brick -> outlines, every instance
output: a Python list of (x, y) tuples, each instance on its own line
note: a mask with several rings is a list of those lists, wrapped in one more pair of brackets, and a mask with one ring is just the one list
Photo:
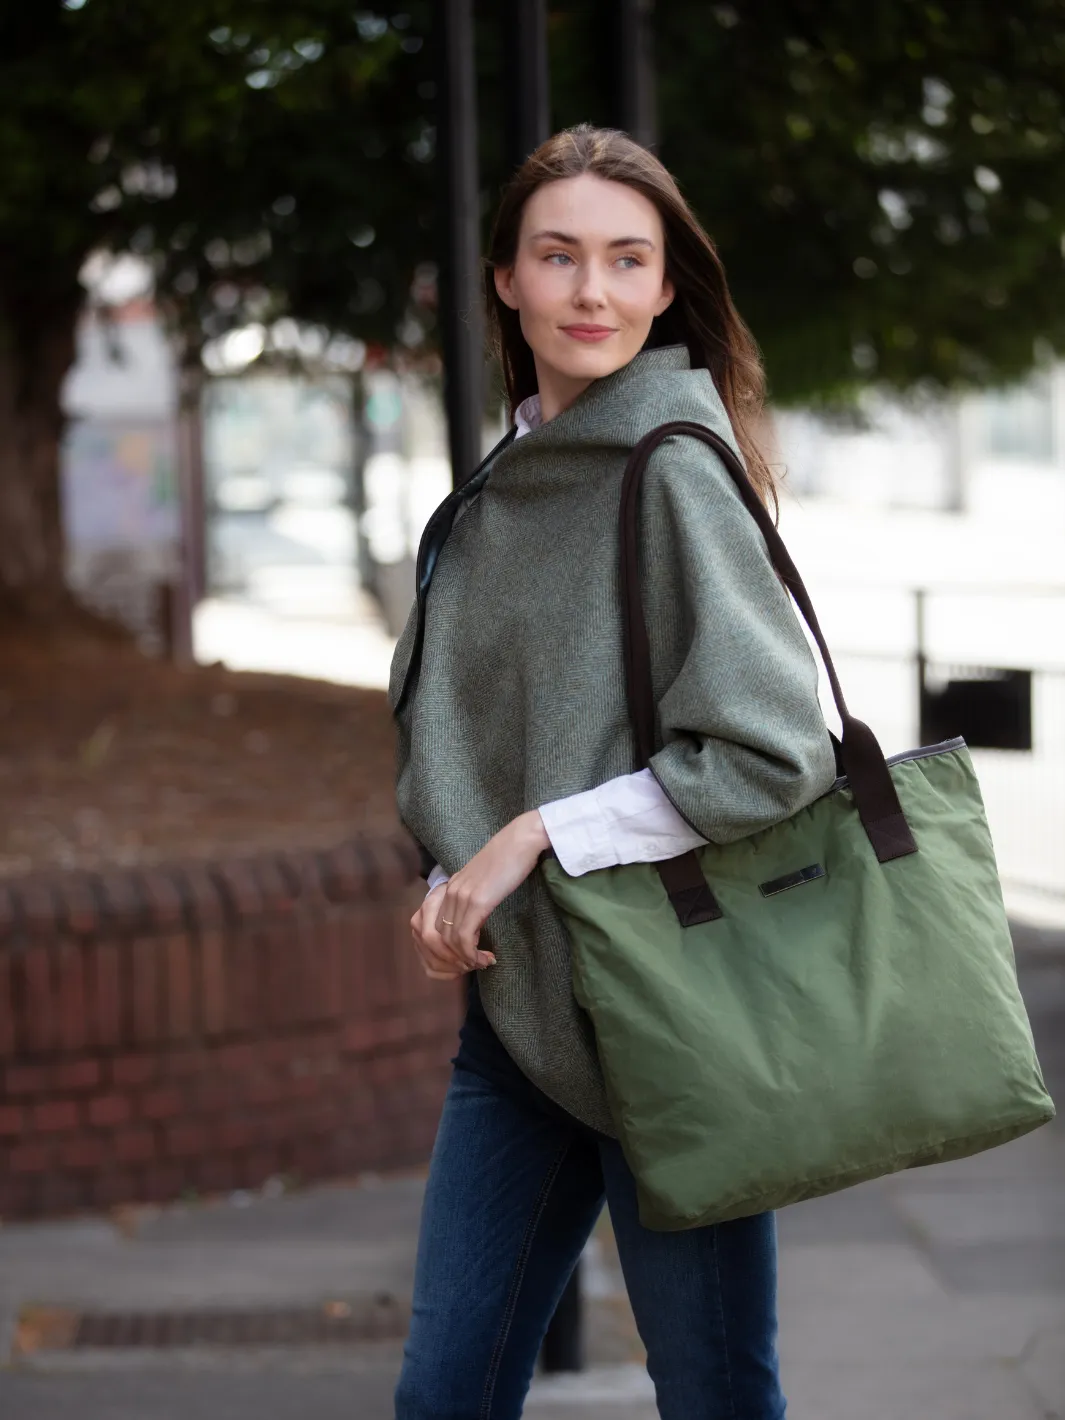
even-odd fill
[(0, 942), (14, 936), (19, 926), (19, 914), (11, 886), (6, 883), (0, 882)]
[(193, 989), (191, 943), (185, 934), (169, 936), (162, 945), (164, 954), (166, 1033), (171, 1040), (181, 1039), (192, 1035), (194, 1026), (193, 1009)]
[(256, 1140), (256, 1134), (249, 1120), (245, 1117), (222, 1120), (212, 1130), (212, 1137), (216, 1148), (225, 1152), (234, 1152), (250, 1147)]
[(209, 1150), (209, 1140), (207, 1131), (203, 1124), (191, 1121), (185, 1121), (167, 1126), (165, 1133), (165, 1145), (167, 1154), (172, 1157), (185, 1157), (208, 1154)]
[(304, 1019), (304, 987), (307, 976), (313, 972), (313, 963), (306, 959), (305, 923), (300, 920), (284, 924), (284, 930), (263, 930), (253, 936), (253, 946), (259, 962), (259, 1020), (273, 1030), (288, 1029)]
[(226, 1028), (228, 1012), (225, 952), (226, 941), (222, 931), (214, 929), (201, 934), (200, 943), (200, 955), (202, 990), (202, 1022), (204, 1031), (209, 1035), (221, 1034)]
[(354, 843), (347, 841), (319, 855), (319, 869), (325, 894), (331, 902), (342, 903), (363, 896), (367, 892), (368, 866), (364, 856), (356, 848)]
[(342, 983), (341, 1014), (349, 1020), (358, 1019), (367, 1015), (369, 1010), (366, 981), (369, 965), (366, 943), (367, 933), (366, 926), (367, 910), (363, 908), (353, 909), (345, 916), (342, 961)]
[(114, 869), (95, 874), (95, 882), (104, 904), (108, 926), (113, 930), (124, 932), (139, 929), (146, 925), (147, 909), (141, 895), (137, 874), (131, 870)]
[(398, 857), (404, 875), (404, 883), (418, 885), (421, 881), (421, 865), (419, 849), (408, 833), (391, 834), (388, 841), (393, 851)]
[(215, 866), (214, 872), (224, 891), (229, 897), (237, 914), (243, 917), (260, 916), (263, 909), (263, 900), (256, 877), (248, 863), (235, 859), (221, 862)]
[(363, 1062), (363, 1070), (372, 1084), (378, 1087), (387, 1087), (395, 1077), (396, 1064), (394, 1056), (375, 1054)]
[(35, 1193), (33, 1176), (23, 1175), (16, 1177), (9, 1174), (0, 1176), (0, 1222), (7, 1218), (26, 1217), (31, 1216), (34, 1210), (33, 1204)]
[(29, 1211), (39, 1216), (58, 1213), (68, 1213), (84, 1208), (91, 1198), (91, 1173), (72, 1170), (60, 1172), (52, 1171), (39, 1178), (31, 1176), (32, 1184)]
[(325, 914), (317, 914), (298, 926), (298, 955), (289, 954), (292, 969), (299, 971), (302, 981), (301, 1022), (308, 1024), (334, 1019), (339, 999), (339, 945), (330, 933), (331, 924)]
[(58, 1155), (60, 1167), (64, 1169), (79, 1170), (98, 1169), (109, 1156), (110, 1147), (107, 1141), (97, 1135), (78, 1135), (63, 1141), (59, 1148)]
[(177, 927), (184, 922), (184, 905), (178, 879), (163, 869), (146, 868), (139, 872), (140, 886), (152, 924), (163, 929)]
[(110, 1074), (112, 1083), (121, 1089), (140, 1087), (154, 1082), (159, 1072), (159, 1058), (153, 1054), (142, 1053), (117, 1056), (110, 1062)]
[(319, 946), (321, 954), (318, 1013), (321, 1020), (336, 1020), (342, 1013), (343, 991), (342, 958), (343, 946), (341, 937), (342, 923), (335, 916), (323, 921)]
[(262, 1073), (248, 1079), (243, 1090), (243, 1096), (248, 1105), (258, 1108), (272, 1105), (285, 1098), (285, 1083), (272, 1074)]
[(368, 845), (374, 859), (374, 874), (376, 885), (376, 895), (383, 899), (392, 899), (410, 885), (412, 881), (419, 877), (419, 865), (416, 852), (409, 851), (406, 841), (391, 837), (369, 840)]
[(149, 1129), (142, 1128), (118, 1132), (110, 1142), (114, 1157), (119, 1163), (128, 1164), (147, 1163), (153, 1161), (157, 1155), (157, 1147), (154, 1133)]
[(125, 1123), (130, 1117), (131, 1112), (128, 1098), (118, 1094), (111, 1094), (90, 1099), (88, 1106), (88, 1119), (91, 1124), (98, 1127), (111, 1127)]
[(312, 1136), (292, 1141), (289, 1152), (292, 1169), (302, 1178), (318, 1178), (329, 1175), (333, 1170), (332, 1157), (333, 1153), (332, 1140), (324, 1136)]
[(320, 1078), (311, 1074), (285, 1082), (285, 1097), (303, 1100), (314, 1100), (318, 1098), (322, 1087)]
[(0, 1106), (0, 1137), (17, 1137), (24, 1131), (24, 1120), (23, 1111), (19, 1106)]
[(79, 1112), (76, 1102), (69, 1100), (50, 1100), (37, 1103), (32, 1111), (32, 1127), (39, 1132), (58, 1132), (77, 1128), (79, 1121)]
[(261, 1186), (267, 1179), (283, 1171), (281, 1157), (275, 1148), (257, 1148), (243, 1157), (243, 1175), (246, 1181), (245, 1186), (256, 1188)]
[(16, 1020), (13, 992), (13, 961), (7, 950), (0, 946), (0, 1058), (13, 1056), (17, 1051)]
[(264, 912), (279, 913), (289, 913), (293, 908), (295, 896), (292, 888), (280, 869), (276, 860), (272, 855), (260, 854), (255, 857), (250, 866), (256, 881)]
[(242, 1076), (227, 1076), (217, 1071), (212, 1071), (199, 1079), (193, 1094), (195, 1112), (210, 1115), (245, 1102), (244, 1089), (245, 1082)]
[(341, 1033), (341, 1046), (343, 1050), (361, 1055), (369, 1052), (376, 1048), (378, 1041), (378, 1022), (371, 1020), (357, 1020), (344, 1027)]
[(398, 995), (398, 986), (395, 956), (401, 945), (396, 940), (392, 911), (386, 907), (379, 907), (367, 914), (367, 924), (370, 930), (369, 948), (372, 960), (368, 965), (365, 980), (368, 1006), (371, 1010), (377, 1012), (386, 1012), (394, 1009)]
[(159, 1161), (143, 1167), (140, 1173), (140, 1188), (141, 1196), (145, 1201), (162, 1202), (170, 1201), (179, 1197), (187, 1183), (187, 1177), (183, 1167), (168, 1161)]
[(218, 885), (202, 864), (192, 863), (183, 866), (179, 875), (184, 885), (187, 909), (193, 923), (200, 927), (210, 927), (225, 922), (230, 915), (229, 909)]
[(12, 1148), (8, 1157), (11, 1172), (16, 1174), (25, 1173), (44, 1173), (52, 1164), (52, 1147), (44, 1142), (21, 1143)]
[(144, 1119), (164, 1119), (179, 1115), (183, 1110), (183, 1102), (179, 1094), (172, 1089), (164, 1088), (148, 1092), (140, 1097), (139, 1112)]
[(48, 882), (42, 878), (28, 877), (18, 880), (13, 886), (13, 891), (18, 898), (22, 919), (29, 934), (50, 937), (56, 936), (59, 923), (59, 906)]
[(52, 956), (45, 947), (32, 947), (22, 955), (21, 962), (25, 1004), (24, 1029), (28, 1048), (35, 1053), (46, 1053), (55, 1048), (57, 1017), (55, 995), (52, 980)]
[(132, 987), (131, 992), (133, 1039), (140, 1044), (153, 1043), (161, 1037), (160, 1003), (159, 943), (157, 939), (141, 937), (131, 944)]
[(73, 1052), (84, 1048), (88, 1041), (88, 1025), (84, 974), (83, 953), (79, 944), (67, 939), (58, 946), (56, 953), (58, 1043), (62, 1049)]
[(97, 1088), (101, 1082), (102, 1070), (99, 1061), (92, 1058), (82, 1058), (77, 1060), (61, 1062), (53, 1068), (52, 1077), (54, 1087), (61, 1091), (75, 1091)]
[(409, 1022), (404, 1015), (398, 1013), (381, 1019), (378, 1023), (379, 1041), (382, 1045), (396, 1046), (409, 1040), (411, 1035)]
[(5, 1074), (5, 1093), (11, 1096), (39, 1095), (47, 1092), (49, 1083), (47, 1074), (43, 1067), (35, 1066), (13, 1066), (8, 1068)]
[(254, 962), (249, 960), (248, 943), (243, 934), (230, 928), (221, 944), (221, 959), (224, 972), (225, 989), (225, 1018), (227, 1031), (245, 1031), (257, 1024), (250, 1010), (249, 978), (254, 974)]
[(227, 1075), (250, 1073), (258, 1068), (261, 1061), (262, 1046), (259, 1042), (247, 1041), (238, 1041), (219, 1047), (215, 1052), (215, 1064), (218, 1071)]
[(92, 888), (92, 878), (87, 873), (67, 872), (56, 883), (56, 889), (67, 928), (74, 935), (83, 937), (95, 935), (100, 931), (101, 919), (100, 905)]
[(164, 1075), (175, 1079), (195, 1078), (215, 1070), (215, 1055), (210, 1046), (198, 1045), (188, 1049), (177, 1049), (159, 1057)]
[(300, 851), (287, 851), (279, 857), (280, 870), (294, 883), (301, 906), (309, 906), (324, 899), (324, 890), (319, 866), (316, 856), (312, 853)]
[(214, 1193), (229, 1192), (240, 1185), (240, 1176), (238, 1164), (233, 1158), (210, 1156), (196, 1161), (194, 1168), (194, 1174), (197, 1186), (205, 1193)]
[(114, 1047), (120, 1044), (122, 1037), (123, 992), (122, 987), (122, 955), (119, 943), (115, 941), (102, 941), (95, 944), (91, 958), (91, 972), (92, 982), (90, 990), (92, 1037), (94, 1044), (103, 1047)]
[(133, 1171), (109, 1169), (94, 1176), (91, 1181), (91, 1196), (94, 1206), (105, 1208), (137, 1200), (139, 1192), (137, 1176)]

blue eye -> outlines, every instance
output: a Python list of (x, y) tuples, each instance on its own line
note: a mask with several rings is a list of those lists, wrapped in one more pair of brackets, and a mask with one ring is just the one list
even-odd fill
[(566, 260), (571, 260), (569, 254), (564, 252), (555, 252), (548, 254), (546, 259), (553, 262), (556, 257), (560, 257)]
[[(639, 259), (633, 256), (624, 256), (619, 258), (619, 261), (632, 263), (634, 266), (638, 266), (642, 264)], [(624, 269), (632, 269), (628, 267)]]

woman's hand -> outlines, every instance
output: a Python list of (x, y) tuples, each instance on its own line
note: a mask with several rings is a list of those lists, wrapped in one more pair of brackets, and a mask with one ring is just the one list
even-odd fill
[(411, 920), (412, 935), (427, 975), (433, 979), (452, 980), (471, 970), (496, 964), (493, 954), (478, 950), (480, 931), (491, 912), (529, 876), (550, 841), (537, 809), (521, 815), (496, 834), (461, 870), (429, 893)]

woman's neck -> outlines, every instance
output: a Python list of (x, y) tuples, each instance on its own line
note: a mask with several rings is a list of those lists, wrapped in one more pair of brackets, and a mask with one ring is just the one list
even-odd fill
[(568, 377), (555, 370), (542, 366), (537, 360), (536, 365), (541, 417), (541, 422), (546, 422), (570, 406), (595, 380), (590, 378), (576, 378)]

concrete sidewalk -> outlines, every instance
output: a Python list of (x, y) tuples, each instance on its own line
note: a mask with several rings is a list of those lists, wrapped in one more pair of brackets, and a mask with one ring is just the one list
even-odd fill
[[(350, 1420), (388, 1420), (409, 1291), (422, 1180), (405, 1176), (95, 1218), (0, 1227), (0, 1417), (10, 1420)], [(1065, 1415), (1065, 1127), (1057, 1121), (1031, 1136), (973, 1159), (907, 1173), (782, 1211), (779, 1217), (781, 1248), (781, 1346), (790, 1420), (1057, 1420)], [(590, 1368), (580, 1376), (538, 1379), (526, 1411), (549, 1420), (651, 1420), (657, 1413), (605, 1223), (593, 1243), (586, 1267)], [(171, 1312), (294, 1310), (310, 1316), (324, 1306), (332, 1316), (359, 1316), (366, 1307), (386, 1317), (384, 1338), (340, 1344), (78, 1347), (62, 1345), (65, 1321), (76, 1311)], [(1050, 1089), (1065, 1100), (1065, 933), (1016, 929), (1021, 976)]]

